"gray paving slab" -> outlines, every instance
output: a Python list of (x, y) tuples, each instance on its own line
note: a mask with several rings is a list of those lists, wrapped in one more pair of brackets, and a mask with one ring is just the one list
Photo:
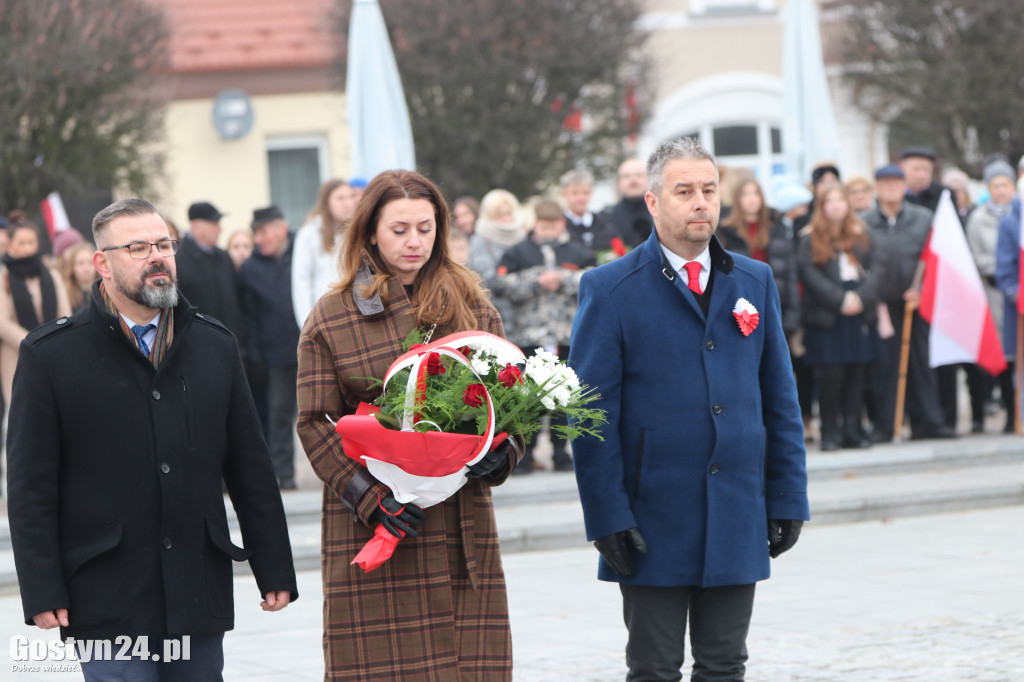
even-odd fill
[[(1024, 581), (1020, 579), (1024, 556), (1024, 505), (863, 523), (808, 526), (795, 550), (774, 562), (772, 578), (759, 585), (749, 642), (748, 681), (758, 682), (1018, 682), (1024, 679)], [(625, 640), (617, 586), (596, 581), (596, 552), (586, 548), (505, 555), (503, 561), (507, 578), (517, 682), (611, 681), (624, 679), (623, 649)], [(300, 600), (278, 614), (262, 613), (252, 577), (236, 578), (237, 628), (227, 636), (225, 681), (322, 680), (320, 573), (300, 572)], [(22, 625), (18, 597), (0, 597), (0, 635), (41, 634)], [(0, 646), (0, 679), (52, 681), (81, 679), (70, 673), (14, 674), (9, 647)]]

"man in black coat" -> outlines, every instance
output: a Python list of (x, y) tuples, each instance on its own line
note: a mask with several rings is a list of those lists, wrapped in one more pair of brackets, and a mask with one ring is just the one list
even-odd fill
[[(86, 680), (159, 679), (221, 680), (224, 632), (234, 628), (232, 562), (249, 560), (267, 611), (279, 611), (298, 596), (284, 511), (246, 382), (235, 337), (220, 323), (199, 313), (175, 290), (175, 245), (154, 206), (135, 198), (114, 203), (96, 215), (92, 227), (98, 250), (92, 259), (102, 279), (93, 285), (90, 307), (36, 329), (22, 342), (9, 421), (9, 522), (26, 623), (45, 629), (61, 626), (61, 636), (81, 641), (131, 637), (131, 660), (93, 660), (82, 662)], [(239, 521), (244, 548), (231, 542), (221, 484), (229, 492)], [(177, 641), (180, 652), (188, 635), (190, 660), (156, 662), (154, 654), (166, 659), (165, 640)]]
[(196, 202), (188, 208), (190, 231), (182, 236), (175, 259), (177, 264), (179, 290), (200, 313), (216, 318), (241, 339), (245, 338), (243, 317), (239, 297), (236, 271), (228, 254), (216, 245), (221, 231), (220, 221), (223, 215), (216, 207), (207, 202)]
[(619, 202), (605, 208), (598, 217), (602, 220), (608, 220), (614, 225), (615, 231), (624, 241), (626, 245), (632, 248), (645, 242), (653, 229), (654, 223), (644, 198), (648, 184), (645, 165), (637, 159), (629, 159), (621, 163), (617, 175), (617, 189), (621, 198)]
[[(949, 190), (954, 207), (963, 227), (965, 217), (961, 215), (956, 198), (956, 193), (934, 180), (936, 160), (936, 153), (928, 147), (912, 146), (904, 149), (901, 154), (900, 167), (904, 173), (907, 183), (906, 201), (935, 212), (943, 191)], [(957, 422), (957, 401), (959, 364), (940, 366), (934, 369), (936, 377), (938, 393), (945, 425), (955, 430)]]
[(296, 489), (294, 474), (294, 439), (297, 414), (297, 350), (300, 331), (294, 315), (291, 290), (292, 238), (283, 215), (276, 205), (254, 210), (253, 225), (255, 249), (251, 257), (243, 263), (240, 273), (243, 309), (249, 331), (248, 346), (250, 362), (255, 366), (265, 368), (267, 383), (270, 455), (281, 489), (287, 490)]
[[(897, 333), (883, 342), (883, 359), (875, 368), (873, 376), (875, 415), (873, 439), (877, 442), (888, 442), (893, 436), (900, 357), (902, 324), (907, 297), (914, 295), (911, 291), (922, 250), (930, 234), (932, 213), (905, 200), (907, 184), (902, 170), (894, 163), (879, 168), (875, 175), (878, 198), (875, 206), (860, 215), (871, 230), (871, 237), (886, 258), (879, 293)], [(955, 436), (955, 432), (945, 424), (938, 396), (936, 377), (929, 364), (929, 340), (930, 326), (915, 309), (913, 314), (906, 385), (906, 407), (914, 438), (947, 438)]]

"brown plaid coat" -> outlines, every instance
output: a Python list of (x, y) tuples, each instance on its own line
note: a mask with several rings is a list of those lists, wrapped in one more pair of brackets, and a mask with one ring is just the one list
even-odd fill
[[(299, 346), (298, 403), (298, 432), (313, 468), (324, 483), (322, 541), (325, 680), (480, 681), (511, 680), (511, 640), (505, 587), (489, 485), (502, 482), (472, 480), (447, 502), (428, 508), (417, 538), (404, 538), (389, 562), (367, 574), (349, 563), (373, 533), (366, 523), (385, 487), (376, 482), (358, 506), (358, 519), (341, 503), (345, 487), (361, 466), (343, 454), (339, 439), (325, 415), (335, 419), (354, 412), (360, 401), (372, 402), (378, 392), (365, 377), (383, 377), (391, 363), (400, 355), (402, 343), (416, 324), (411, 304), (399, 282), (392, 280), (385, 312), (365, 317), (357, 308), (351, 291), (322, 296), (305, 323)], [(490, 304), (482, 304), (476, 312), (480, 330), (503, 335), (500, 317)], [(461, 330), (437, 328), (433, 339)]]

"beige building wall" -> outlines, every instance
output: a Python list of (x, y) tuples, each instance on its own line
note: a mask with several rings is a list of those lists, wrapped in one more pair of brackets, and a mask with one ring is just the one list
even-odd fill
[(324, 153), (321, 167), (324, 179), (336, 176), (347, 177), (349, 147), (344, 94), (323, 92), (277, 95), (253, 95), (254, 122), (251, 131), (241, 140), (222, 140), (212, 124), (213, 99), (180, 100), (170, 103), (166, 117), (165, 176), (159, 190), (158, 207), (183, 230), (188, 230), (187, 209), (192, 202), (204, 200), (212, 202), (225, 214), (221, 239), (223, 245), (231, 232), (249, 227), (253, 209), (270, 204), (270, 185), (267, 160), (268, 146), (298, 140), (322, 140)]
[[(650, 32), (644, 49), (651, 61), (654, 73), (652, 115), (638, 139), (637, 156), (644, 159), (659, 143), (677, 135), (696, 131), (706, 133), (716, 126), (757, 125), (761, 150), (770, 147), (771, 130), (782, 127), (782, 54), (786, 0), (647, 0), (640, 26)], [(886, 160), (886, 131), (858, 110), (837, 69), (829, 69), (829, 82), (837, 121), (840, 152), (838, 161), (845, 174), (868, 173)], [(756, 170), (762, 179), (770, 177), (781, 155), (764, 152), (760, 157), (743, 157), (735, 162)]]

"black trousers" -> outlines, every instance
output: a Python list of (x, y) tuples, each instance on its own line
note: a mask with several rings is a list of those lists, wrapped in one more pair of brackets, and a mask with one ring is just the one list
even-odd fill
[[(938, 398), (938, 383), (934, 372), (929, 365), (929, 354), (928, 341), (930, 326), (915, 310), (912, 325), (909, 352), (905, 407), (913, 431), (931, 432), (944, 423), (944, 416)], [(897, 332), (893, 337), (883, 340), (883, 357), (874, 372), (875, 431), (888, 435), (902, 435), (893, 433), (899, 369), (904, 304), (888, 304), (890, 316)]]
[(941, 366), (934, 368), (939, 392), (939, 401), (943, 416), (943, 423), (951, 428), (956, 429), (958, 418), (958, 378), (961, 365), (954, 364)]
[(691, 682), (743, 682), (747, 657), (746, 640), (752, 613), (755, 584), (746, 585), (705, 588), (691, 586), (663, 587), (620, 585), (623, 601), (624, 620), (629, 633), (626, 651), (627, 682), (677, 682), (682, 679), (687, 621), (690, 626), (691, 655), (693, 659)]
[[(149, 649), (139, 647), (139, 653), (145, 652), (146, 660), (140, 655), (135, 655), (112, 642), (111, 658), (126, 656), (129, 660), (93, 660), (80, 662), (85, 682), (222, 682), (222, 673), (224, 665), (223, 642), (224, 634), (196, 635), (190, 637), (188, 660), (184, 660), (184, 644), (179, 636), (175, 638), (181, 648), (177, 653), (182, 659), (168, 662), (153, 657), (162, 657), (174, 649), (165, 649), (164, 638), (154, 637), (148, 639)], [(140, 642), (136, 638), (131, 644), (133, 649)], [(78, 644), (78, 655), (82, 657), (82, 647)]]
[(830, 440), (837, 441), (841, 438), (857, 440), (862, 437), (863, 388), (867, 365), (863, 364), (829, 364), (816, 366), (819, 390), (819, 401), (822, 441)]
[(269, 367), (268, 372), (268, 394), (270, 429), (270, 438), (268, 444), (273, 468), (279, 482), (294, 479), (294, 439), (297, 416), (297, 365), (279, 367)]

